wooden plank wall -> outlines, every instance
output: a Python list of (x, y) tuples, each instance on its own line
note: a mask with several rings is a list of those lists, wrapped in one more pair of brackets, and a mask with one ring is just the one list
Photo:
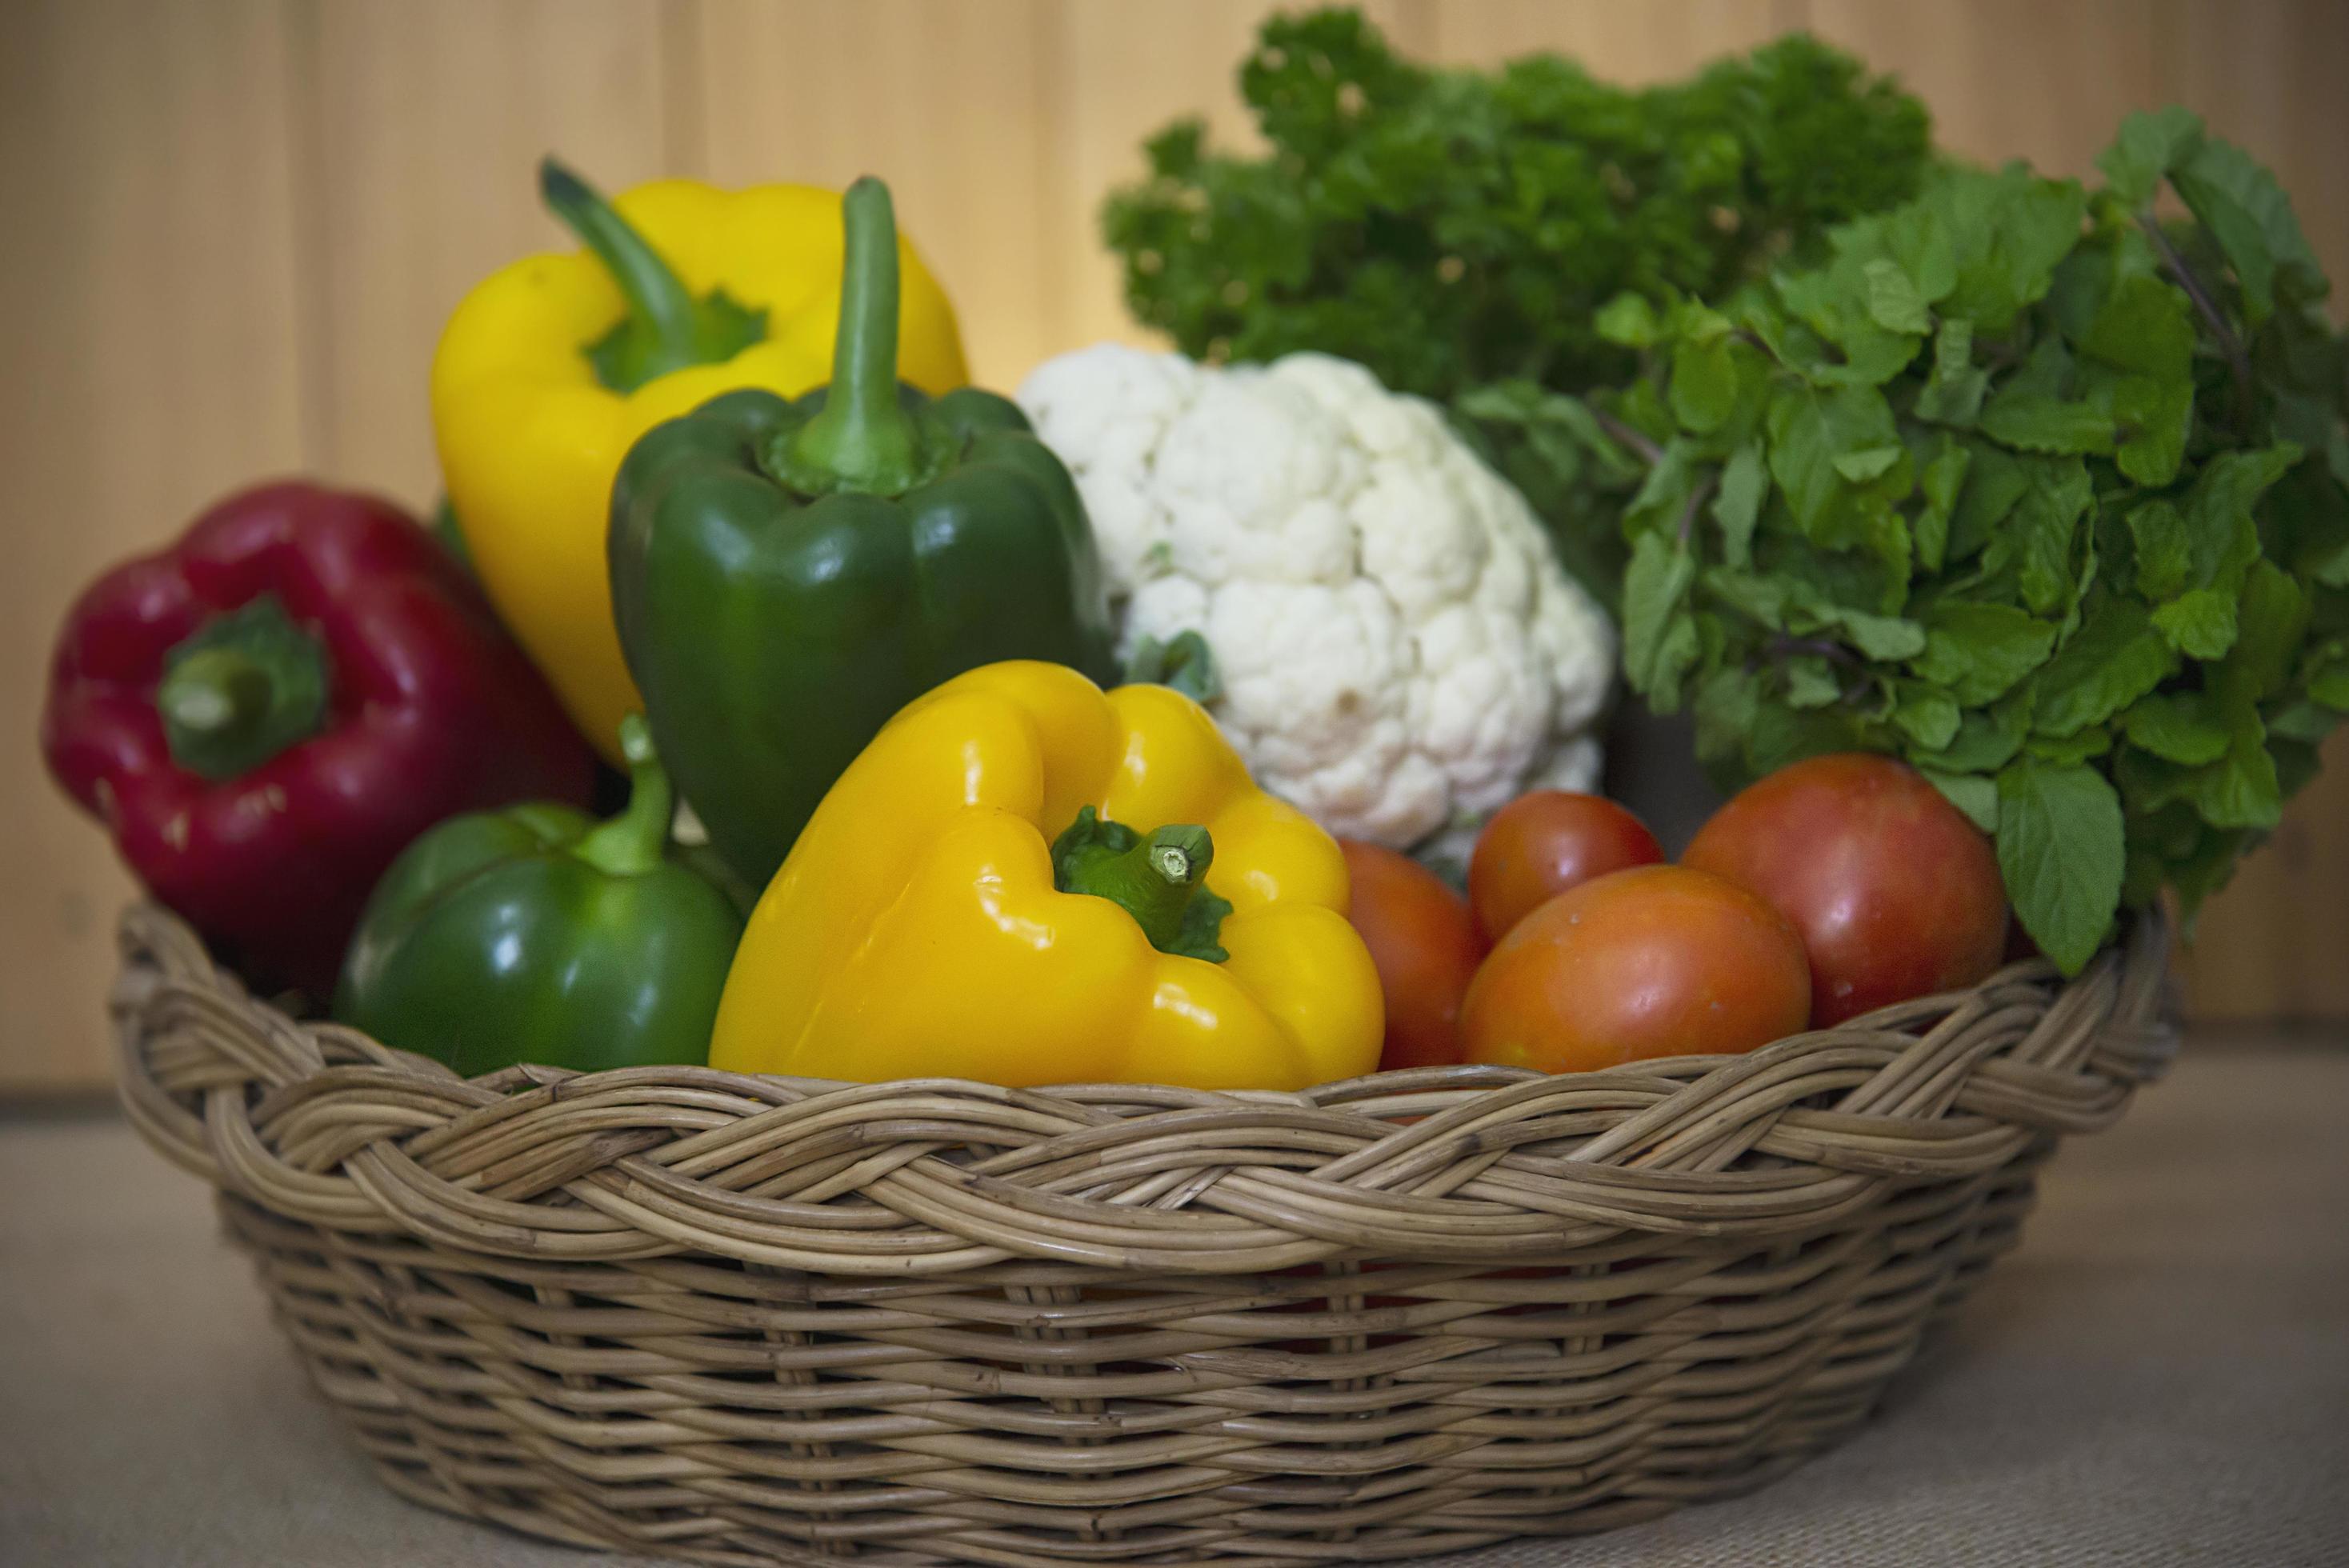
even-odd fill
[[(1246, 136), (1231, 73), (1260, 14), (1258, 0), (10, 0), (0, 19), (0, 471), (10, 476), (14, 568), (0, 580), (0, 1090), (89, 1086), (105, 1078), (100, 1000), (112, 966), (110, 921), (128, 888), (98, 835), (54, 797), (33, 754), (37, 680), (55, 619), (73, 588), (109, 559), (159, 540), (205, 499), (258, 474), (304, 469), (423, 502), (434, 489), (423, 384), (436, 331), (465, 286), (498, 263), (560, 238), (533, 200), (533, 160), (554, 148), (611, 187), (668, 170), (730, 182), (888, 174), (907, 221), (954, 290), (980, 378), (1008, 386), (1040, 356), (1109, 335), (1130, 335), (1092, 222), (1102, 191), (1137, 168), (1139, 138), (1177, 112), (1205, 112), (1219, 135)], [(1404, 49), (1443, 60), (1484, 64), (1534, 47), (1574, 52), (1599, 72), (1645, 80), (1806, 25), (1899, 73), (1931, 103), (1948, 145), (2079, 173), (2127, 108), (2184, 99), (2279, 167), (2331, 272), (2349, 281), (2349, 115), (2333, 76), (2349, 53), (2349, 7), (2322, 0), (1980, 0), (1939, 7), (1861, 0), (1376, 0), (1367, 8)], [(2349, 766), (2302, 799), (2280, 837), (2214, 912), (2188, 975), (2206, 1016), (2349, 1019)]]

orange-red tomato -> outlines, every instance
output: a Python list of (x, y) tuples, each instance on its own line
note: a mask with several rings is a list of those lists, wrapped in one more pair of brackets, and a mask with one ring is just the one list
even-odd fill
[(1351, 882), (1350, 918), (1369, 949), (1379, 974), (1385, 1004), (1386, 1030), (1381, 1069), (1454, 1064), (1461, 1060), (1458, 1022), (1463, 998), (1486, 948), (1466, 903), (1436, 874), (1410, 857), (1373, 844), (1340, 839)]
[(1617, 872), (1569, 889), (1523, 919), (1494, 950), (1470, 987), (1462, 1023), (1468, 1061), (1563, 1072), (1601, 1068), (1653, 1057), (1745, 1051), (1804, 1028), (1811, 987), (1800, 938), (1786, 920), (1757, 895), (1723, 878), (1678, 866), (1656, 865)]
[(1899, 1000), (1976, 984), (1999, 966), (2005, 949), (2009, 907), (1991, 841), (1920, 775), (1895, 759), (1876, 754), (1843, 753), (1809, 758), (1773, 773), (1737, 795), (1711, 818), (1682, 857), (1682, 863), (1728, 877), (1760, 893), (1787, 917), (1803, 935), (1813, 976), (1812, 1023), (1821, 1028)]
[(1661, 846), (1645, 824), (1626, 809), (1602, 797), (1560, 790), (1538, 790), (1523, 795), (1501, 808), (1487, 822), (1474, 850), (1468, 881), (1470, 903), (1488, 941), (1497, 941), (1536, 907), (1567, 889), (1612, 872), (1663, 861)]

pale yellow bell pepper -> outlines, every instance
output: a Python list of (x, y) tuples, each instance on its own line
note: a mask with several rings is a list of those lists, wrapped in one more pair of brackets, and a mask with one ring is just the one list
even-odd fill
[(709, 1061), (723, 1069), (861, 1081), (947, 1076), (1019, 1087), (1119, 1080), (1217, 1088), (1296, 1088), (1375, 1070), (1384, 1021), (1377, 972), (1347, 917), (1348, 873), (1336, 841), (1293, 808), (1259, 790), (1205, 710), (1165, 686), (1126, 686), (1107, 693), (1065, 665), (1014, 661), (978, 668), (936, 688), (895, 717), (831, 789), (755, 910), (729, 975)]
[[(549, 206), (584, 237), (587, 250), (528, 257), (494, 273), (467, 294), (447, 325), (431, 369), (431, 412), (445, 487), (479, 576), (502, 617), (549, 679), (575, 724), (616, 762), (619, 720), (641, 707), (615, 630), (606, 563), (607, 519), (615, 477), (626, 451), (644, 432), (727, 391), (753, 387), (793, 397), (829, 380), (840, 307), (843, 244), (839, 192), (781, 183), (730, 192), (685, 180), (641, 184), (609, 203), (552, 163), (541, 175)], [(899, 240), (899, 376), (934, 396), (968, 381), (956, 318), (943, 293), (910, 244)]]

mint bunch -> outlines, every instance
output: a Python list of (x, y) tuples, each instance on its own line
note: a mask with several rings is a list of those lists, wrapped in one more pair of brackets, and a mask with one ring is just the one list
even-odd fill
[[(1629, 680), (1660, 712), (1692, 705), (1703, 760), (1729, 782), (1820, 752), (1863, 748), (1902, 755), (1993, 837), (2023, 927), (2066, 973), (2078, 970), (2106, 938), (2116, 913), (2173, 888), (2190, 916), (2317, 769), (2317, 745), (2349, 708), (2349, 437), (2344, 433), (2344, 347), (2319, 307), (2328, 288), (2280, 187), (2252, 159), (2175, 109), (2130, 119), (2103, 159), (2101, 190), (2009, 170), (1941, 172), (1914, 201), (1834, 231), (1830, 256), (1709, 304), (1625, 294), (1599, 314), (1597, 330), (1640, 356), (1641, 373), (1621, 390), (1578, 399), (1520, 385), (1485, 396), (1549, 443), (1588, 509), (1618, 511), (1630, 554), (1621, 593)], [(2156, 210), (2166, 189), (2192, 218), (2172, 222)]]

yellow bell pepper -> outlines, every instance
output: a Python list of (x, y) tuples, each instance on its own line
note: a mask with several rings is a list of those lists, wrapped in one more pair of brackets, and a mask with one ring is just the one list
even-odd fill
[(979, 667), (940, 686), (897, 714), (833, 785), (757, 906), (729, 975), (709, 1057), (721, 1069), (859, 1081), (947, 1076), (1019, 1087), (1102, 1081), (1290, 1089), (1375, 1070), (1384, 1023), (1378, 973), (1349, 920), (1346, 862), (1333, 840), (1295, 809), (1261, 791), (1199, 705), (1164, 686), (1125, 686), (1107, 694), (1067, 666), (1019, 660)]
[[(587, 250), (522, 259), (485, 279), (460, 304), (440, 341), (430, 376), (433, 422), (446, 490), (482, 583), (503, 619), (549, 678), (578, 727), (614, 758), (620, 718), (641, 707), (615, 632), (606, 565), (607, 511), (617, 467), (638, 436), (726, 391), (753, 387), (792, 397), (829, 379), (840, 304), (843, 236), (839, 193), (810, 186), (770, 185), (730, 192), (684, 180), (642, 184), (609, 203), (551, 161), (541, 171), (547, 204), (582, 236)], [(953, 311), (930, 273), (900, 239), (899, 375), (931, 394), (952, 390), (968, 378)]]

